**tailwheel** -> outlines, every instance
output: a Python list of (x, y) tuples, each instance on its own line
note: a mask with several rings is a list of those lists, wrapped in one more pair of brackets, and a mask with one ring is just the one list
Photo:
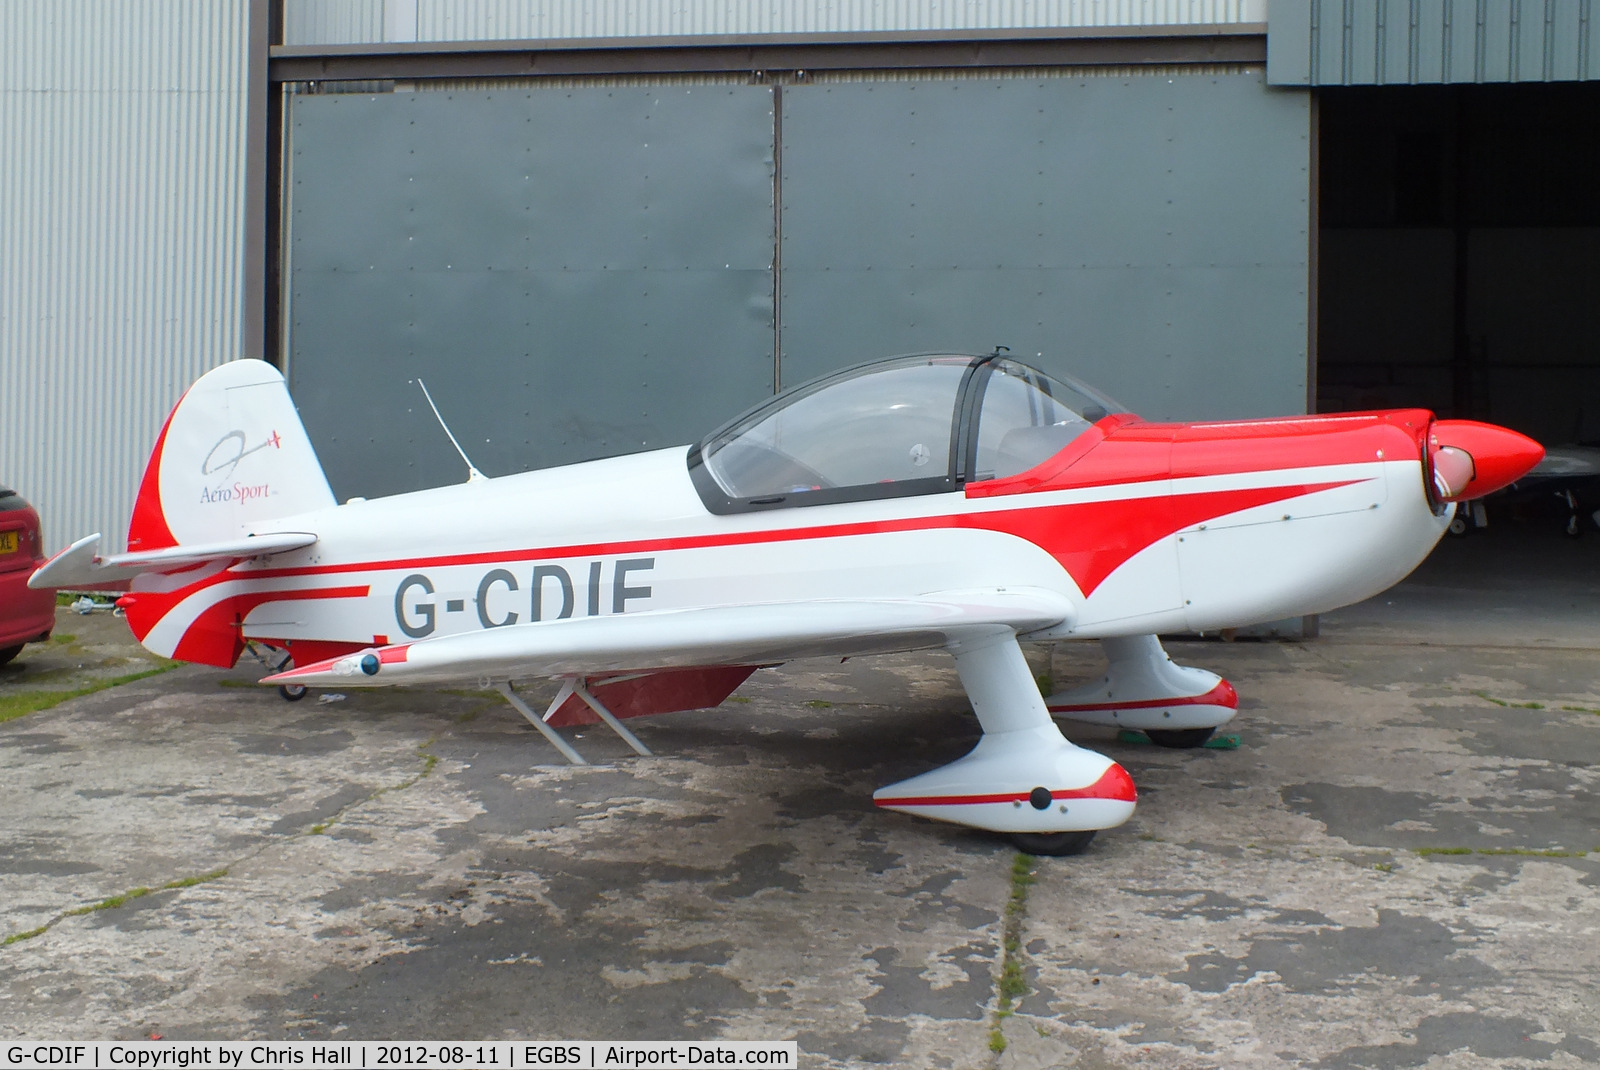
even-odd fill
[(1153, 744), (1163, 747), (1177, 749), (1190, 749), (1202, 747), (1211, 738), (1215, 731), (1214, 727), (1184, 729), (1146, 729), (1145, 733)]
[(1077, 855), (1084, 852), (1096, 835), (1095, 830), (1049, 833), (1008, 833), (1008, 839), (1019, 851), (1036, 856), (1060, 857)]
[[(247, 644), (247, 648), (252, 655), (272, 673), (282, 672), (293, 664), (293, 654), (288, 650), (275, 651), (275, 658), (265, 653), (252, 642)], [(297, 702), (304, 698), (307, 691), (307, 686), (284, 684), (276, 687), (280, 697), (287, 702)], [(269, 651), (274, 649), (269, 647)]]

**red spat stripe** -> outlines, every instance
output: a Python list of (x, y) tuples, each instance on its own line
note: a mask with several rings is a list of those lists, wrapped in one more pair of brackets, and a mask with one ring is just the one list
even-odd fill
[(1155, 541), (1186, 527), (1242, 510), (1363, 481), (1361, 479), (1218, 491), (1117, 501), (1104, 501), (879, 521), (619, 542), (583, 544), (255, 571), (249, 576), (259, 579), (369, 571), (393, 571), (564, 558), (623, 555), (954, 528), (986, 530), (1013, 535), (1038, 545), (1057, 559), (1087, 595), (1126, 560)]
[[(1051, 792), (1052, 801), (1090, 798), (1116, 801), (1137, 802), (1137, 792), (1131, 777), (1119, 764), (1113, 763), (1093, 785), (1078, 789), (1058, 789)], [(993, 794), (911, 797), (876, 799), (875, 804), (880, 807), (932, 806), (948, 806), (1024, 802), (1030, 801), (1031, 791)]]
[(1188, 705), (1207, 705), (1237, 708), (1238, 698), (1235, 688), (1227, 680), (1221, 680), (1213, 689), (1201, 695), (1194, 696), (1161, 698), (1138, 701), (1051, 705), (1047, 707), (1051, 713), (1087, 710), (1126, 710)]

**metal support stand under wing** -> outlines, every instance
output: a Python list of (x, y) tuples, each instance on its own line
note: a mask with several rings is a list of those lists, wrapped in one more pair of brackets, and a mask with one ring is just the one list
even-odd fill
[(653, 753), (588, 689), (588, 677), (566, 677), (543, 717), (537, 716), (516, 693), (509, 682), (497, 684), (494, 688), (573, 765), (589, 764), (548, 722), (571, 696), (575, 695), (582, 701), (637, 754), (649, 758)]
[(585, 765), (590, 764), (561, 737), (557, 731), (532, 711), (513, 690), (509, 682), (498, 683), (494, 688), (573, 765)]
[(569, 677), (563, 680), (563, 686), (551, 704), (545, 716), (546, 721), (553, 717), (570, 695), (576, 695), (640, 756), (649, 757), (653, 754), (628, 728), (589, 691), (587, 677)]

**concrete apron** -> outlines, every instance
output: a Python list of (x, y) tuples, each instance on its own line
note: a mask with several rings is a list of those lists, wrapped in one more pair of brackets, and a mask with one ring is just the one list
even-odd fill
[[(571, 769), (500, 700), (472, 692), (350, 692), (342, 702), (285, 704), (274, 692), (221, 685), (260, 674), (185, 667), (0, 724), (0, 938), (48, 929), (0, 948), (0, 1036), (47, 1038), (798, 1038), (805, 1066), (1092, 1067), (1573, 1066), (1600, 1062), (1600, 895), (1599, 712), (1593, 651), (1322, 642), (1306, 644), (1172, 644), (1173, 656), (1225, 673), (1240, 688), (1239, 749), (1176, 752), (1120, 742), (1111, 730), (1069, 728), (1070, 736), (1123, 762), (1142, 791), (1136, 818), (1077, 858), (1038, 860), (1015, 924), (1026, 991), (1009, 1017), (996, 1014), (1014, 851), (986, 835), (874, 810), (871, 789), (959, 756), (977, 737), (946, 656), (922, 655), (761, 671), (722, 709), (632, 722), (658, 758), (638, 759), (600, 726), (573, 741), (599, 767)], [(1067, 644), (1033, 654), (1059, 685), (1099, 670), (1097, 648)]]

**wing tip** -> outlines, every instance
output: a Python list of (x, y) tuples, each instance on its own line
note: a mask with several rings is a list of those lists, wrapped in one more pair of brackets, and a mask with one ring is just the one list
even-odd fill
[(325, 659), (302, 667), (298, 666), (268, 675), (260, 680), (260, 684), (341, 684), (358, 685), (385, 682), (377, 679), (384, 667), (403, 663), (407, 660), (410, 644), (397, 644), (383, 647), (369, 647), (347, 654)]

